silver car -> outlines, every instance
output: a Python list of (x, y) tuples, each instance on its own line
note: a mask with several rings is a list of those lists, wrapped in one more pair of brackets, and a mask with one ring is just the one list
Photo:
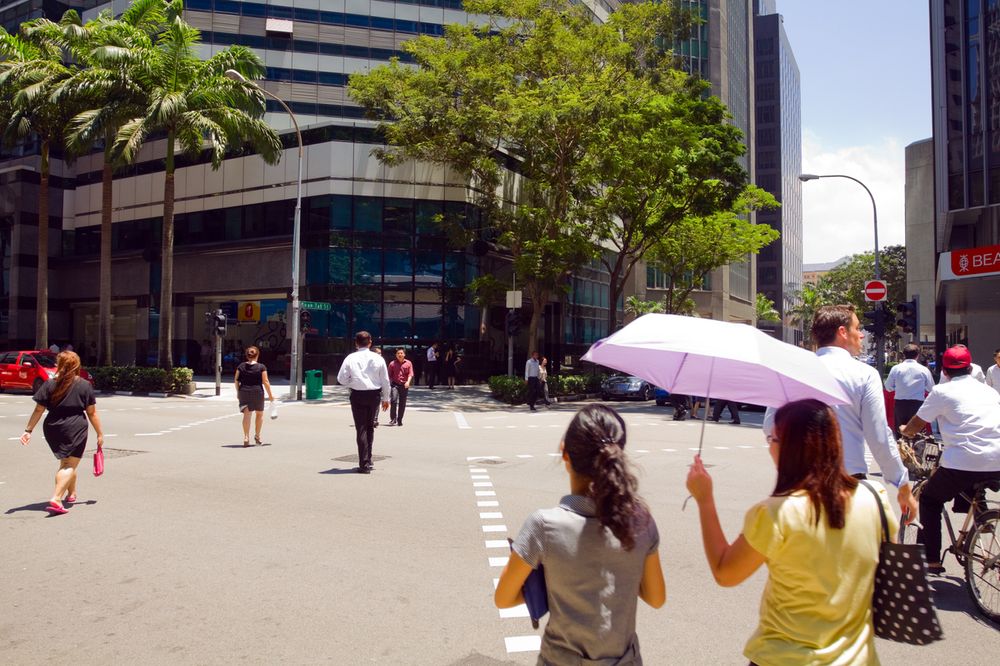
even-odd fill
[(601, 389), (601, 396), (603, 400), (620, 399), (636, 399), (645, 401), (653, 398), (654, 392), (654, 386), (645, 380), (638, 377), (625, 375), (613, 375), (602, 382)]

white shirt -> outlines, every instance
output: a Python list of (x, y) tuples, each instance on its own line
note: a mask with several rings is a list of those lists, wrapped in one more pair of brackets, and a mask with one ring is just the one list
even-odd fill
[(338, 374), (338, 382), (354, 390), (374, 390), (381, 389), (382, 402), (387, 402), (390, 398), (390, 385), (387, 367), (381, 355), (371, 353), (370, 348), (366, 347), (358, 350), (345, 358)]
[[(978, 364), (970, 363), (972, 369), (969, 376), (970, 376), (982, 383), (986, 383), (986, 377), (982, 369)], [(941, 374), (938, 384), (945, 384), (949, 382), (950, 378), (947, 374), (947, 369), (943, 368)]]
[(945, 384), (940, 384), (929, 394), (917, 413), (918, 417), (927, 422), (937, 419), (944, 446), (941, 463), (944, 468), (969, 471), (1000, 471), (1000, 397), (996, 392), (974, 380), (971, 376), (960, 376)]
[(914, 359), (907, 359), (891, 368), (885, 383), (886, 390), (895, 392), (895, 400), (923, 400), (926, 393), (930, 392), (935, 385), (933, 377), (928, 369)]
[(1000, 394), (1000, 366), (996, 364), (990, 366), (986, 372), (986, 385), (992, 388)]
[(526, 363), (524, 379), (527, 380), (531, 377), (540, 378), (540, 365), (539, 361), (533, 358), (529, 358)]
[(426, 360), (429, 362), (436, 362), (438, 352), (433, 346), (428, 348), (426, 356)]
[(876, 369), (852, 357), (848, 351), (839, 347), (827, 346), (819, 349), (816, 354), (845, 391), (852, 403), (833, 407), (840, 426), (844, 452), (844, 467), (849, 474), (868, 474), (868, 469), (864, 454), (866, 442), (878, 464), (886, 481), (897, 487), (909, 482), (908, 473), (900, 458), (898, 449), (887, 421), (882, 381)]

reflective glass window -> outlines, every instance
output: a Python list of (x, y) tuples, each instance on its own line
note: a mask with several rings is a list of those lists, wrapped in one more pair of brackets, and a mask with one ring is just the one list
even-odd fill
[(381, 305), (375, 302), (369, 303), (359, 302), (355, 302), (352, 307), (354, 316), (353, 321), (353, 331), (365, 330), (369, 332), (373, 338), (378, 338), (382, 337), (381, 326)]
[(356, 249), (354, 252), (354, 267), (353, 275), (355, 284), (371, 284), (380, 283), (382, 278), (382, 255), (381, 250), (370, 250)]
[(410, 251), (402, 250), (386, 250), (384, 254), (384, 281), (386, 285), (408, 285), (412, 284), (413, 276), (413, 256)]
[(376, 198), (365, 198), (359, 197), (354, 199), (354, 228), (358, 231), (364, 231), (381, 232), (383, 219), (382, 199)]
[(383, 305), (383, 337), (390, 338), (406, 338), (412, 336), (413, 328), (412, 305), (409, 303), (388, 303)]

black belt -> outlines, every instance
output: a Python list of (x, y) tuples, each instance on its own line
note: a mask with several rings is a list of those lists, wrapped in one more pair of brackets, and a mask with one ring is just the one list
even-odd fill
[(351, 389), (352, 393), (365, 394), (381, 393), (381, 389), (360, 390), (356, 389)]

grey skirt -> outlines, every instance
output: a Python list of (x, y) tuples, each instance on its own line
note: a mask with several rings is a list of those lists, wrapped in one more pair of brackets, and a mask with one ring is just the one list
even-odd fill
[(252, 412), (260, 412), (264, 411), (264, 391), (262, 386), (254, 386), (252, 387), (241, 387), (238, 391), (239, 412), (243, 412), (248, 410)]

